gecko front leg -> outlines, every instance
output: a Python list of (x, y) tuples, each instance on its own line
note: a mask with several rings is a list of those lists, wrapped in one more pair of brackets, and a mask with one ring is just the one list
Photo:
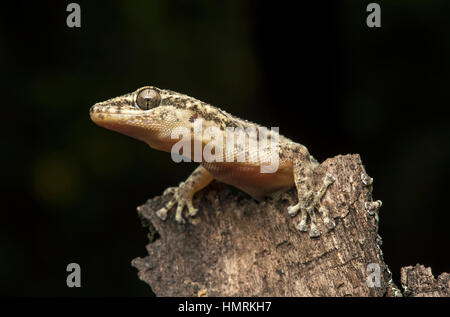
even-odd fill
[(288, 207), (288, 212), (293, 218), (300, 209), (301, 215), (301, 219), (296, 228), (300, 231), (308, 231), (307, 220), (309, 216), (310, 220), (310, 237), (319, 237), (321, 233), (316, 224), (316, 209), (321, 215), (325, 225), (328, 230), (334, 229), (335, 225), (334, 220), (329, 218), (327, 209), (320, 204), (321, 200), (327, 189), (335, 180), (333, 176), (329, 174), (326, 174), (318, 191), (314, 193), (314, 169), (317, 165), (317, 163), (311, 161), (311, 158), (307, 150), (304, 146), (294, 144), (289, 146), (293, 152), (293, 167), (294, 181), (297, 189), (298, 203)]
[(168, 211), (176, 204), (177, 204), (175, 219), (178, 223), (184, 223), (185, 221), (182, 216), (182, 212), (185, 206), (187, 206), (190, 216), (195, 216), (197, 212), (192, 203), (192, 199), (195, 193), (207, 186), (213, 179), (213, 177), (201, 164), (187, 179), (185, 182), (181, 182), (178, 187), (169, 187), (164, 193), (164, 195), (169, 194), (173, 195), (167, 204), (156, 212), (157, 216), (163, 220), (166, 220)]

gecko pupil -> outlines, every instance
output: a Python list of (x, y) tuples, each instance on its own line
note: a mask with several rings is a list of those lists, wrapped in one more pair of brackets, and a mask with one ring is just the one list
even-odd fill
[(161, 100), (161, 98), (158, 92), (154, 89), (147, 88), (140, 91), (137, 97), (136, 102), (140, 109), (144, 110), (148, 110), (155, 107), (159, 106), (159, 104)]

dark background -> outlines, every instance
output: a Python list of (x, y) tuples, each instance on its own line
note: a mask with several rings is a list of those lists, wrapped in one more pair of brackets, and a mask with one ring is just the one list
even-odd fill
[[(435, 275), (450, 270), (448, 249), (450, 220), (448, 202), (450, 114), (450, 6), (448, 1), (380, 1), (382, 27), (371, 29), (365, 25), (367, 1), (301, 2), (301, 6), (291, 7), (294, 2), (228, 1), (161, 1), (109, 1), (102, 4), (80, 0), (82, 28), (69, 29), (65, 23), (67, 2), (2, 5), (0, 18), (1, 120), (2, 210), (0, 216), (0, 294), (37, 296), (56, 295), (152, 295), (149, 287), (139, 280), (130, 263), (133, 258), (145, 255), (146, 231), (142, 226), (134, 207), (187, 178), (195, 165), (172, 163), (169, 154), (150, 149), (143, 143), (96, 126), (90, 120), (88, 112), (93, 103), (133, 91), (144, 84), (182, 92), (217, 106), (235, 115), (271, 127), (280, 127), (281, 133), (307, 146), (312, 154), (321, 161), (338, 154), (359, 153), (370, 176), (374, 177), (374, 199), (382, 199), (380, 233), (384, 241), (383, 252), (398, 284), (400, 267), (420, 263), (431, 266)], [(66, 287), (66, 265), (72, 262), (80, 263), (82, 271), (82, 286), (79, 290)]]

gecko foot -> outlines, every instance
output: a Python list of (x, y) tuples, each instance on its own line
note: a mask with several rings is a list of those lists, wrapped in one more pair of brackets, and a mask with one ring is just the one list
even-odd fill
[(182, 215), (185, 206), (187, 206), (189, 212), (189, 216), (193, 217), (197, 214), (198, 210), (193, 207), (192, 200), (191, 190), (182, 181), (178, 187), (172, 187), (168, 188), (164, 191), (163, 195), (168, 195), (172, 194), (172, 198), (166, 203), (164, 207), (156, 211), (156, 215), (163, 221), (167, 219), (167, 215), (169, 210), (176, 204), (177, 204), (175, 219), (178, 223), (182, 224), (186, 223)]
[[(301, 209), (301, 219), (296, 228), (302, 232), (307, 232), (309, 228), (309, 236), (312, 238), (319, 237), (321, 234), (320, 230), (317, 228), (316, 219), (316, 213), (318, 209), (322, 216), (325, 228), (326, 228), (327, 232), (331, 231), (335, 226), (335, 221), (327, 216), (327, 211), (323, 207), (315, 206)], [(288, 209), (288, 213), (292, 212), (292, 210), (295, 210), (296, 206), (289, 206)], [(310, 220), (310, 224), (308, 227), (308, 221), (307, 223), (308, 217)]]
[[(336, 179), (332, 175), (327, 173), (324, 178), (323, 183), (319, 191), (314, 194), (310, 192), (299, 197), (299, 201), (296, 205), (288, 206), (288, 214), (294, 217), (300, 210), (301, 214), (301, 219), (296, 228), (302, 232), (307, 232), (309, 228), (309, 236), (312, 238), (320, 237), (321, 233), (316, 224), (316, 214), (318, 211), (321, 215), (327, 232), (331, 231), (336, 225), (334, 219), (330, 218), (328, 214), (328, 211), (325, 207), (321, 206), (321, 200), (327, 189)], [(310, 226), (307, 225), (308, 217), (310, 220)]]

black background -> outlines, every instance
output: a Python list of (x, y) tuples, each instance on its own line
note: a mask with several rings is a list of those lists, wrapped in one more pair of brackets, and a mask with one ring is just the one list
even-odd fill
[[(104, 3), (81, 1), (81, 29), (66, 27), (68, 1), (27, 3), (3, 6), (0, 15), (1, 122), (2, 210), (0, 216), (0, 294), (37, 296), (56, 295), (152, 295), (149, 287), (140, 281), (130, 263), (133, 258), (145, 255), (146, 233), (137, 216), (135, 207), (186, 178), (196, 165), (173, 163), (169, 154), (150, 149), (143, 143), (96, 126), (90, 121), (88, 111), (93, 103), (133, 91), (144, 84), (182, 92), (217, 106), (237, 116), (271, 127), (279, 127), (281, 133), (306, 146), (319, 161), (339, 154), (360, 153), (369, 175), (374, 178), (374, 199), (382, 199), (380, 231), (384, 254), (398, 285), (400, 267), (419, 262), (432, 267), (434, 275), (450, 269), (448, 249), (450, 219), (447, 201), (450, 123), (450, 4), (445, 1), (380, 1), (382, 27), (370, 29), (365, 25), (367, 1), (303, 2), (294, 7), (292, 2), (230, 1), (109, 1)], [(72, 262), (80, 263), (82, 270), (82, 288), (72, 289), (66, 287), (66, 265)]]

